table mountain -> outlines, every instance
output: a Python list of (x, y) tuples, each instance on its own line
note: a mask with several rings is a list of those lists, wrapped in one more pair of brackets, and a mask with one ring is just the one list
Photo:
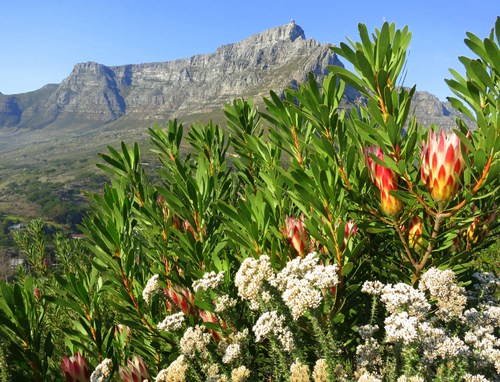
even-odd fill
[(79, 121), (98, 121), (102, 124), (125, 117), (137, 119), (160, 120), (196, 113), (206, 113), (222, 107), (224, 103), (238, 97), (258, 97), (267, 93), (270, 89), (281, 90), (293, 83), (303, 81), (309, 71), (320, 77), (326, 74), (328, 65), (342, 65), (330, 48), (331, 44), (321, 44), (312, 39), (306, 39), (304, 32), (294, 21), (286, 25), (277, 27), (252, 36), (240, 42), (222, 46), (213, 53), (167, 62), (117, 66), (107, 66), (94, 62), (78, 63), (70, 74), (60, 85), (49, 85), (33, 92), (13, 96), (0, 95), (0, 127), (36, 129), (44, 127), (60, 119)]

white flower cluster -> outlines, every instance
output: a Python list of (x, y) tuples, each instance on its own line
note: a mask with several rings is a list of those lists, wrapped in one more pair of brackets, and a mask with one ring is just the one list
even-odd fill
[(183, 324), (185, 320), (185, 316), (183, 312), (179, 312), (174, 314), (166, 316), (165, 318), (162, 322), (157, 325), (158, 330), (168, 331), (166, 332), (175, 331), (181, 329)]
[(379, 296), (383, 293), (384, 285), (384, 284), (377, 280), (375, 281), (365, 281), (362, 287), (361, 291), (364, 293), (374, 296)]
[(202, 371), (204, 372), (207, 377), (206, 382), (228, 382), (227, 377), (223, 374), (219, 374), (220, 370), (219, 371), (219, 366), (215, 363), (210, 363), (208, 364), (203, 364), (201, 367)]
[(227, 337), (222, 338), (218, 343), (218, 350), (220, 353), (224, 353), (223, 358), (223, 363), (231, 363), (242, 354), (242, 348), (247, 345), (248, 341), (248, 329), (245, 328), (244, 330), (232, 333)]
[(389, 313), (394, 314), (403, 311), (407, 312), (409, 316), (421, 318), (425, 316), (429, 311), (431, 307), (426, 298), (423, 292), (415, 289), (407, 284), (399, 283), (394, 285), (389, 284), (384, 287), (380, 298)]
[(195, 353), (201, 353), (202, 357), (206, 351), (206, 347), (210, 341), (211, 337), (209, 333), (205, 331), (205, 326), (196, 325), (195, 327), (188, 327), (180, 341), (180, 346), (182, 354), (186, 355), (187, 357), (192, 358), (197, 354)]
[(304, 258), (298, 257), (288, 262), (284, 268), (277, 274), (275, 279), (271, 282), (278, 290), (283, 291), (287, 289), (289, 282), (293, 282), (298, 279), (305, 279), (310, 285), (320, 289), (326, 289), (334, 287), (339, 283), (338, 274), (338, 268), (337, 264), (325, 266), (319, 264), (319, 258), (316, 252), (312, 252)]
[[(476, 307), (464, 311), (467, 301), (465, 290), (457, 285), (454, 273), (450, 271), (442, 271), (432, 268), (422, 275), (418, 291), (407, 284), (385, 285), (378, 282), (365, 282), (362, 291), (379, 298), (389, 313), (384, 322), (385, 337), (383, 341), (387, 344), (397, 343), (413, 349), (418, 355), (422, 365), (429, 369), (440, 363), (461, 360), (467, 364), (472, 362), (475, 368), (500, 374), (500, 340), (497, 336), (497, 330), (500, 325), (500, 308), (493, 295), (488, 298), (478, 298)], [(357, 346), (358, 380), (383, 377), (383, 369), (380, 357), (383, 352), (379, 343), (372, 336), (377, 326), (367, 325), (358, 329), (365, 342)], [(484, 376), (467, 374), (464, 381), (485, 381)], [(401, 376), (397, 382), (422, 381), (420, 376), (408, 377)], [(437, 309), (433, 311), (423, 292), (428, 292)], [(493, 277), (481, 275), (482, 281), (491, 284), (495, 282)], [(451, 330), (447, 329), (450, 319), (455, 319)], [(457, 333), (463, 335), (458, 338)]]
[(296, 320), (302, 316), (309, 309), (318, 307), (322, 301), (322, 297), (320, 291), (312, 287), (308, 281), (304, 279), (290, 279), (287, 285), (287, 289), (282, 293), (282, 299), (291, 311), (293, 319)]
[(405, 377), (407, 376), (401, 375), (397, 380), (397, 382), (425, 382), (424, 378), (419, 376)]
[(105, 382), (109, 381), (110, 378), (113, 370), (113, 364), (111, 360), (111, 359), (106, 358), (99, 364), (91, 375), (90, 380), (92, 382)]
[(243, 261), (235, 277), (235, 284), (238, 289), (238, 295), (242, 298), (249, 301), (251, 309), (258, 310), (258, 305), (259, 295), (261, 292), (263, 284), (265, 280), (269, 281), (273, 279), (274, 275), (268, 255), (263, 255), (258, 259), (248, 258)]
[(241, 366), (237, 368), (236, 368), (231, 371), (231, 378), (232, 382), (243, 382), (248, 379), (249, 376), (250, 378), (250, 372), (245, 366)]
[(489, 380), (482, 375), (481, 374), (473, 375), (469, 373), (466, 373), (464, 376), (464, 382), (490, 382)]
[(318, 307), (322, 300), (321, 290), (325, 290), (336, 286), (339, 282), (337, 265), (330, 265), (326, 266), (319, 264), (319, 259), (316, 252), (312, 252), (304, 258), (297, 257), (291, 261), (276, 275), (275, 279), (271, 280), (270, 284), (276, 287), (282, 294), (282, 299), (291, 311), (292, 315), (295, 320), (302, 316), (308, 309)]
[(180, 355), (177, 359), (170, 364), (167, 368), (160, 371), (156, 377), (155, 382), (185, 382), (186, 378), (186, 373), (188, 366), (185, 360), (184, 355)]
[(418, 336), (418, 326), (419, 322), (416, 316), (410, 316), (407, 312), (403, 311), (404, 312), (395, 313), (388, 316), (384, 321), (386, 333), (386, 341), (392, 343), (401, 342), (407, 345), (411, 344)]
[(233, 307), (237, 305), (237, 300), (232, 298), (228, 295), (224, 294), (217, 299), (215, 305), (215, 311), (216, 313), (220, 313), (224, 312)]
[(295, 348), (292, 332), (284, 325), (285, 317), (279, 314), (275, 311), (266, 312), (261, 315), (253, 327), (253, 330), (256, 336), (256, 341), (259, 342), (265, 338), (269, 338), (273, 336), (277, 337), (285, 351), (290, 352)]
[(192, 287), (195, 292), (198, 292), (200, 289), (205, 291), (209, 289), (215, 289), (220, 285), (224, 278), (224, 272), (220, 271), (217, 275), (214, 271), (207, 273), (205, 273), (202, 279), (197, 280), (193, 282)]
[(382, 382), (382, 380), (375, 375), (371, 373), (365, 369), (361, 369), (357, 381), (360, 382)]
[(382, 360), (380, 346), (378, 342), (374, 339), (371, 338), (366, 340), (363, 344), (358, 345), (356, 349), (356, 359), (358, 367), (363, 368), (368, 368), (375, 369), (381, 366), (383, 362)]
[(237, 359), (241, 356), (241, 349), (240, 344), (234, 343), (236, 344), (231, 344), (227, 346), (226, 350), (222, 359), (223, 363), (227, 364), (231, 363)]
[(325, 359), (321, 358), (316, 361), (313, 371), (313, 378), (314, 382), (328, 382), (329, 378), (328, 373), (328, 368), (327, 363)]
[(309, 367), (306, 365), (301, 363), (299, 359), (298, 359), (291, 365), (290, 370), (290, 382), (308, 382), (310, 381), (309, 376)]
[(160, 291), (159, 280), (159, 275), (155, 273), (148, 281), (144, 289), (142, 294), (143, 298), (147, 304), (149, 304), (153, 296), (159, 292)]
[(438, 308), (436, 315), (441, 319), (446, 322), (450, 321), (452, 318), (461, 317), (462, 313), (467, 302), (465, 292), (465, 288), (456, 285), (456, 278), (454, 272), (450, 270), (441, 271), (433, 266), (422, 275), (419, 285), (419, 289), (423, 291), (428, 291), (433, 299), (436, 300), (436, 304)]

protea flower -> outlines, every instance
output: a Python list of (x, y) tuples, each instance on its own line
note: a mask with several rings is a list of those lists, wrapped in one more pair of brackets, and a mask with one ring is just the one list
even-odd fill
[(302, 256), (305, 254), (306, 248), (307, 246), (307, 250), (309, 246), (308, 241), (308, 235), (303, 222), (303, 215), (298, 219), (293, 216), (291, 217), (286, 216), (286, 222), (285, 226), (284, 233), (289, 239), (290, 243), (299, 255)]
[(141, 356), (138, 357), (134, 355), (132, 359), (127, 361), (127, 366), (124, 367), (122, 366), (119, 367), (119, 374), (122, 381), (127, 382), (141, 382), (145, 380), (149, 380), (150, 376), (146, 366)]
[(70, 357), (64, 357), (61, 366), (62, 372), (63, 370), (64, 377), (67, 382), (90, 382), (90, 374), (88, 368), (87, 363), (84, 357), (83, 357), (79, 351), (77, 354)]
[(371, 178), (373, 182), (380, 190), (381, 204), (381, 209), (386, 215), (391, 216), (398, 214), (402, 210), (403, 206), (401, 201), (390, 193), (390, 191), (398, 189), (397, 180), (397, 175), (392, 170), (377, 163), (371, 158), (369, 154), (372, 154), (376, 156), (382, 161), (384, 161), (384, 154), (379, 146), (373, 146), (365, 149), (365, 156)]
[(457, 135), (453, 133), (446, 135), (442, 129), (438, 137), (432, 130), (429, 134), (427, 145), (422, 141), (421, 164), (421, 176), (422, 180), (426, 185), (434, 201), (439, 202), (445, 202), (450, 200), (456, 193), (460, 184), (460, 179), (466, 166), (462, 155), (460, 141)]

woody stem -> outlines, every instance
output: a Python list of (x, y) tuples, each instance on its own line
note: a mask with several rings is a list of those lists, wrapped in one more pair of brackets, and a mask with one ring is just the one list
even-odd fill
[(415, 267), (414, 265), (415, 271), (413, 275), (412, 282), (415, 283), (419, 278), (421, 273), (427, 262), (434, 247), (434, 244), (437, 238), (443, 219), (446, 216), (442, 212), (442, 206), (440, 206), (437, 214), (436, 215), (433, 228), (427, 249), (419, 263), (417, 263)]

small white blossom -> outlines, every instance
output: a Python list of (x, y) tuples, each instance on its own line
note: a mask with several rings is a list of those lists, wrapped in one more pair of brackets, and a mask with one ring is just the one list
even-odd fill
[(322, 297), (320, 291), (314, 288), (312, 288), (308, 281), (303, 279), (291, 279), (288, 283), (287, 288), (282, 295), (282, 299), (291, 311), (292, 317), (296, 320), (303, 315), (309, 309), (318, 307), (322, 301)]
[(464, 308), (467, 301), (465, 293), (465, 288), (456, 285), (456, 278), (454, 272), (450, 270), (442, 271), (434, 267), (432, 267), (423, 274), (420, 281), (419, 288), (420, 290), (424, 291), (428, 290), (433, 299), (435, 299), (438, 310), (435, 314), (445, 322), (449, 321), (454, 317), (461, 317)]
[(263, 254), (259, 259), (247, 258), (243, 261), (235, 277), (235, 284), (238, 289), (238, 295), (242, 298), (250, 301), (252, 309), (258, 309), (259, 294), (261, 293), (264, 281), (268, 281), (268, 282), (274, 278), (274, 273), (271, 266), (269, 256)]
[(397, 382), (425, 382), (425, 381), (422, 377), (418, 376), (407, 377), (403, 375), (397, 379)]
[(160, 291), (159, 280), (159, 275), (155, 273), (148, 281), (144, 289), (142, 294), (143, 298), (147, 304), (149, 304), (153, 296), (159, 292)]
[(167, 369), (164, 369), (159, 372), (154, 382), (186, 382), (186, 372), (188, 368), (183, 355), (180, 355), (177, 359), (170, 364)]
[(241, 356), (241, 349), (239, 344), (232, 344), (227, 347), (224, 355), (222, 359), (222, 362), (226, 364), (231, 363)]
[(218, 287), (224, 278), (224, 272), (220, 271), (217, 275), (214, 271), (207, 273), (205, 273), (202, 279), (197, 280), (193, 282), (192, 287), (195, 292), (198, 292), (200, 289), (205, 291), (209, 289), (214, 289)]
[(106, 358), (99, 364), (91, 375), (90, 380), (92, 382), (107, 382), (111, 376), (113, 368), (113, 364), (111, 360), (111, 359)]
[(403, 312), (399, 313), (393, 314), (385, 318), (386, 341), (391, 343), (398, 342), (402, 342), (407, 345), (416, 340), (418, 335), (417, 328), (418, 321), (416, 317), (412, 316), (409, 316), (407, 312)]
[(303, 364), (298, 359), (291, 365), (290, 370), (290, 381), (293, 382), (308, 382), (310, 381), (309, 376), (309, 368), (307, 365)]
[(168, 331), (166, 332), (175, 331), (181, 329), (183, 324), (185, 320), (185, 317), (183, 312), (179, 312), (165, 317), (165, 318), (162, 322), (157, 325), (158, 330)]
[(463, 381), (466, 382), (490, 382), (489, 380), (482, 375), (478, 374), (477, 375), (473, 375), (468, 373), (465, 373)]
[(313, 371), (313, 378), (314, 382), (328, 382), (328, 368), (326, 360), (322, 358), (323, 359), (318, 359), (315, 364)]
[(233, 307), (237, 305), (237, 300), (232, 298), (228, 295), (224, 294), (217, 299), (215, 305), (215, 311), (216, 313), (220, 313), (224, 312)]
[(409, 285), (403, 283), (399, 283), (394, 285), (389, 284), (384, 286), (382, 295), (381, 296), (381, 300), (384, 304), (388, 312), (392, 314), (404, 311), (410, 316), (421, 318), (427, 314), (430, 309), (430, 305), (422, 292), (415, 289)]
[(180, 341), (181, 353), (191, 358), (194, 357), (196, 353), (204, 353), (209, 342), (211, 337), (209, 333), (206, 332), (204, 326), (197, 325), (194, 327), (188, 327)]
[(244, 382), (250, 375), (251, 374), (249, 370), (244, 366), (241, 366), (231, 371), (231, 378), (232, 382)]
[(295, 346), (292, 332), (284, 325), (285, 317), (281, 315), (278, 315), (276, 311), (266, 312), (262, 314), (254, 325), (253, 330), (256, 336), (256, 341), (259, 342), (266, 338), (274, 336), (280, 341), (285, 351), (289, 352), (293, 350)]
[(362, 287), (361, 291), (364, 293), (375, 296), (380, 296), (383, 292), (384, 284), (379, 281), (365, 281)]

